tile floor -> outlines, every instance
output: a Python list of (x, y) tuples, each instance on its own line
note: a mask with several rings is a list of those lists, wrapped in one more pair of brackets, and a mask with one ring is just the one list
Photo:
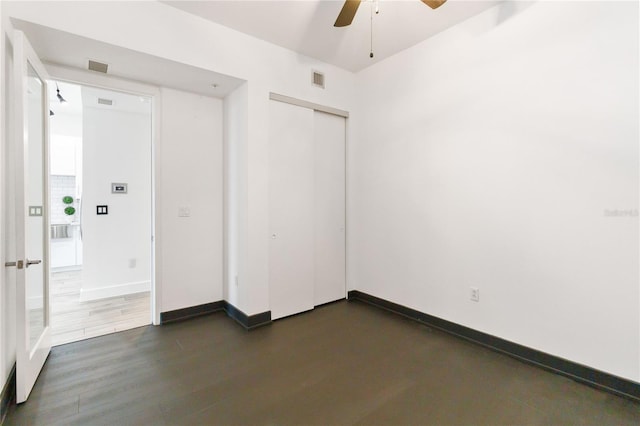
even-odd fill
[(150, 308), (150, 292), (146, 292), (85, 302), (80, 302), (80, 291), (82, 283), (82, 276), (81, 271), (70, 271), (68, 272), (53, 272), (50, 283), (52, 338), (53, 345), (58, 345), (147, 325), (151, 323)]

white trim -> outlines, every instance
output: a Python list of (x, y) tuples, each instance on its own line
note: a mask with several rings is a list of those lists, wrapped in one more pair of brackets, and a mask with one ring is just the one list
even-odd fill
[(26, 305), (29, 310), (32, 310), (38, 308), (43, 307), (44, 297), (42, 296), (37, 296), (35, 297), (31, 297), (27, 298), (27, 305)]
[(137, 293), (151, 291), (151, 281), (143, 281), (141, 282), (134, 282), (88, 289), (82, 288), (80, 291), (80, 302), (84, 302), (101, 299), (120, 296)]
[(67, 82), (84, 85), (132, 94), (154, 97), (160, 95), (160, 89), (156, 86), (128, 80), (116, 77), (64, 66), (44, 61), (44, 65), (52, 79)]
[(152, 260), (151, 280), (151, 321), (153, 325), (161, 325), (160, 316), (162, 311), (161, 296), (162, 286), (161, 267), (162, 251), (160, 225), (162, 222), (161, 217), (162, 213), (161, 202), (161, 197), (156, 196), (160, 193), (162, 186), (160, 168), (156, 166), (161, 164), (161, 119), (162, 105), (161, 90), (157, 88), (157, 96), (153, 96), (152, 105), (152, 148), (151, 180), (152, 186), (152, 209), (153, 213), (151, 218), (152, 234), (152, 240), (151, 244), (152, 250), (151, 256)]
[(271, 92), (270, 91), (269, 98), (271, 100), (281, 102), (326, 113), (346, 118), (349, 118), (349, 112), (335, 108), (291, 97)]
[(45, 66), (53, 79), (79, 84), (144, 96), (152, 97), (152, 227), (151, 256), (153, 265), (151, 271), (151, 324), (160, 325), (162, 279), (161, 272), (162, 268), (161, 237), (161, 203), (157, 195), (161, 190), (160, 170), (157, 166), (160, 162), (161, 144), (161, 89), (156, 86), (92, 72), (45, 62)]
[(50, 272), (53, 273), (71, 272), (80, 271), (82, 270), (82, 265), (68, 265), (70, 266), (66, 266), (54, 267), (50, 268)]

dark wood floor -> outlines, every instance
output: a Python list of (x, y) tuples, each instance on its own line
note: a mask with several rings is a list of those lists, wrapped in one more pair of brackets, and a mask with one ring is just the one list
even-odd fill
[(640, 404), (599, 391), (359, 302), (338, 302), (248, 333), (221, 313), (159, 327), (148, 326), (54, 348), (28, 402), (12, 409), (6, 421), (9, 425), (43, 424), (105, 425), (128, 424), (153, 425), (199, 425), (204, 424), (247, 425), (319, 425), (544, 424), (639, 425), (640, 421)]

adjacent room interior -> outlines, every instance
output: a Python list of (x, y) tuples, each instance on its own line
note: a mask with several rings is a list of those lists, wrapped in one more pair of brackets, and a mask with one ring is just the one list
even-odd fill
[(309, 1), (1, 2), (1, 210), (0, 338), (1, 416), (9, 424), (91, 424), (95, 422), (157, 424), (637, 424), (640, 420), (640, 60), (640, 8), (637, 1)]
[[(57, 345), (151, 324), (150, 302), (152, 267), (152, 178), (151, 171), (152, 123), (151, 98), (58, 81), (49, 81), (50, 224), (51, 230), (50, 257), (50, 293), (52, 344)], [(93, 209), (98, 205), (107, 205), (107, 213), (98, 215)]]

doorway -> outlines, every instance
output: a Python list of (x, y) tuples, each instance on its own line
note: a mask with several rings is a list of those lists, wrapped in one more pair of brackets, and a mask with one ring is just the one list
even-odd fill
[(51, 266), (50, 289), (52, 345), (58, 345), (151, 324), (152, 256), (152, 98), (56, 80), (49, 82), (50, 148), (50, 258)]

